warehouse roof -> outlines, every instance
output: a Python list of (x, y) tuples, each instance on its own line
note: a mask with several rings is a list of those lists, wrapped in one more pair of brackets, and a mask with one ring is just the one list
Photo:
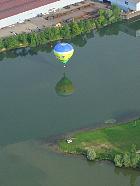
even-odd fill
[(59, 0), (0, 0), (0, 19), (6, 18), (23, 12), (33, 9), (49, 4), (55, 2)]

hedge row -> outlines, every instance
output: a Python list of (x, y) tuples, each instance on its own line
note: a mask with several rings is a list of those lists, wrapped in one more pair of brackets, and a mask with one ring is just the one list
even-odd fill
[(7, 50), (15, 48), (18, 48), (26, 46), (33, 47), (45, 44), (51, 41), (55, 41), (63, 39), (69, 39), (81, 34), (89, 32), (94, 29), (97, 29), (106, 25), (108, 25), (118, 21), (119, 19), (120, 21), (120, 9), (113, 5), (111, 9), (104, 10), (100, 9), (98, 13), (98, 17), (95, 21), (94, 19), (81, 20), (77, 22), (70, 22), (72, 23), (62, 25), (62, 27), (56, 27), (46, 28), (41, 31), (37, 32), (19, 34), (19, 35), (12, 36), (2, 39), (0, 39), (0, 50), (6, 49)]

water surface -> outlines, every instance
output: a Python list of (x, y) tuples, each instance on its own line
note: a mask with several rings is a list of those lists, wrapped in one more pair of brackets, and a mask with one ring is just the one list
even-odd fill
[[(34, 142), (41, 138), (45, 138), (53, 135), (57, 135), (80, 128), (105, 126), (104, 121), (113, 118), (118, 121), (122, 121), (140, 116), (140, 106), (139, 102), (140, 88), (140, 64), (139, 60), (140, 56), (139, 48), (140, 38), (137, 33), (139, 22), (137, 22), (136, 26), (131, 24), (115, 25), (102, 30), (94, 35), (90, 34), (76, 38), (71, 41), (75, 49), (75, 54), (65, 69), (54, 57), (52, 51), (53, 45), (32, 49), (29, 48), (11, 51), (5, 54), (1, 54), (0, 71), (0, 141), (1, 148), (0, 153), (0, 185), (5, 186), (18, 186), (27, 185), (42, 186), (46, 185), (51, 186), (61, 186), (65, 185), (70, 186), (94, 185), (99, 186), (125, 186), (140, 185), (140, 173), (135, 171), (122, 169), (116, 169), (114, 166), (107, 163), (90, 163), (82, 159), (69, 157), (64, 157), (48, 151), (45, 146)], [(64, 75), (71, 81), (74, 88), (69, 96), (60, 96), (55, 88), (57, 84)]]

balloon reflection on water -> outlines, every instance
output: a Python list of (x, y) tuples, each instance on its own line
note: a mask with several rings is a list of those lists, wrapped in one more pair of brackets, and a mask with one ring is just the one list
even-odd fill
[(56, 90), (57, 95), (62, 96), (68, 96), (74, 93), (75, 89), (71, 80), (66, 77), (65, 72), (63, 76), (59, 81), (58, 81), (55, 87), (55, 92)]

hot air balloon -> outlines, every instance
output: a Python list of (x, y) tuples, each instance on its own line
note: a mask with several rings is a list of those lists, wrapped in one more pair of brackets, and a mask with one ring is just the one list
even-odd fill
[(73, 45), (71, 45), (67, 43), (58, 43), (54, 48), (54, 54), (58, 60), (64, 64), (66, 64), (72, 56), (74, 52), (74, 50), (72, 46)]

